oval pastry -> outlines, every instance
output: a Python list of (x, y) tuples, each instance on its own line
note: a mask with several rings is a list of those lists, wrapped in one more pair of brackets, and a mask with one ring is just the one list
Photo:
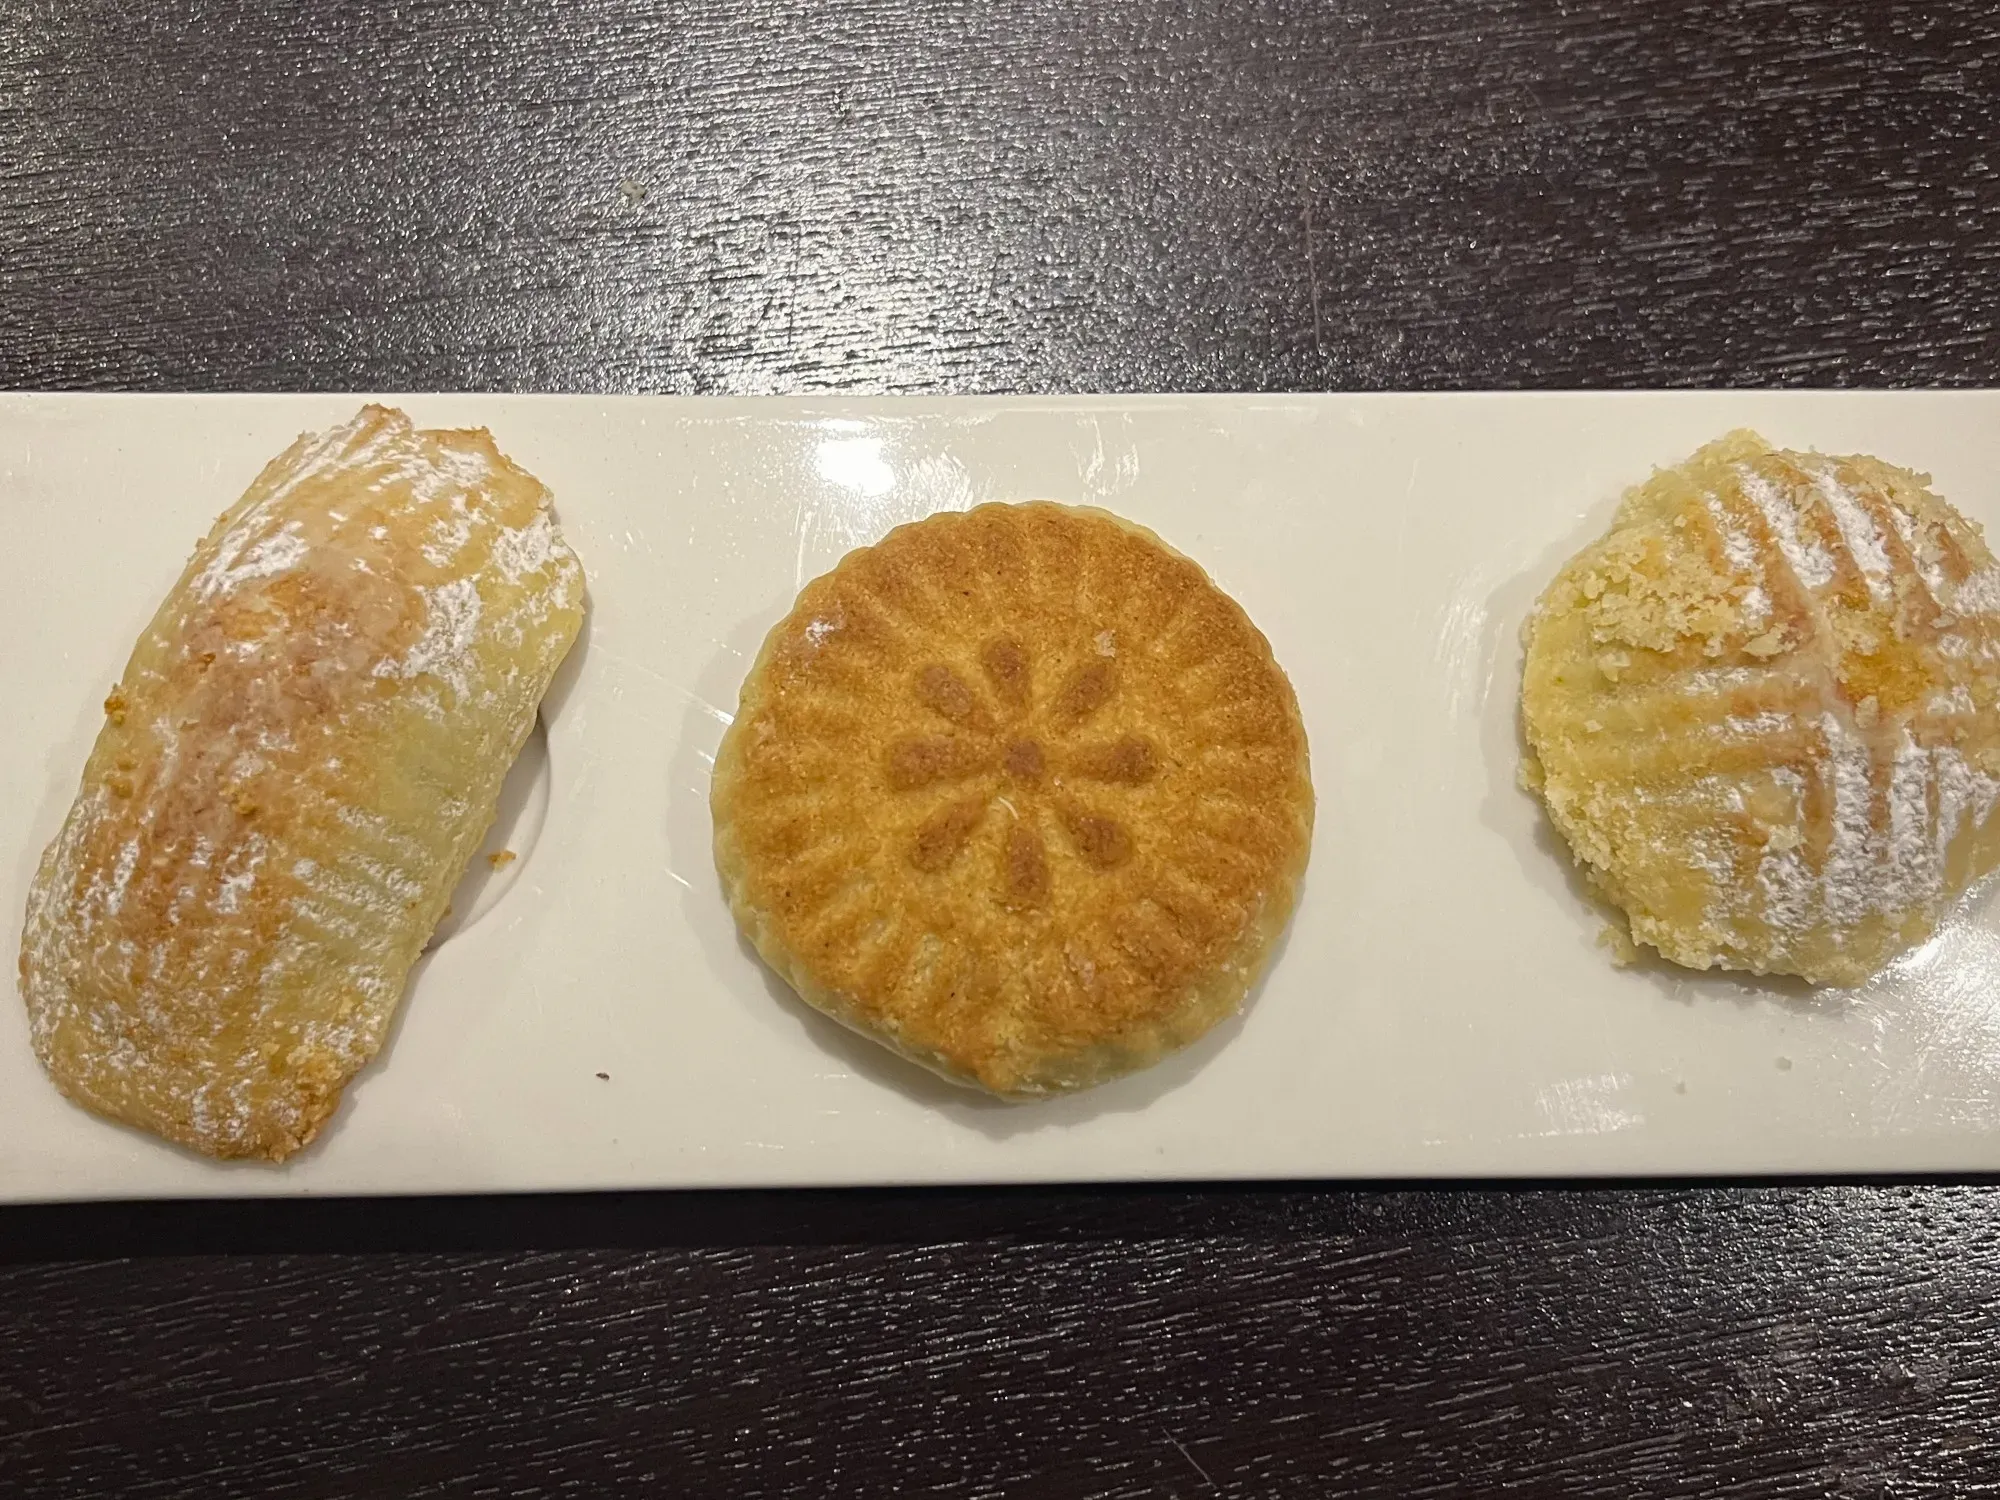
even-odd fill
[(554, 526), (548, 491), (478, 431), (416, 431), (402, 412), (371, 406), (343, 426), (298, 440), (219, 520), (138, 642), (107, 710), (76, 799), (31, 888), (19, 967), (35, 1051), (65, 1094), (99, 1112), (213, 1156), (282, 1159), (311, 1139), (335, 1108), (346, 1081), (379, 1049), (409, 972), (494, 816), (500, 786), (583, 619), (583, 572)]
[(1191, 1041), (1239, 1007), (1289, 916), (1308, 855), (1313, 813), (1306, 740), (1293, 693), (1260, 632), (1199, 568), (1144, 530), (1104, 512), (1033, 502), (942, 514), (899, 528), (808, 585), (763, 646), (717, 758), (712, 792), (716, 858), (737, 920), (765, 960), (816, 1008), (947, 1077), (1016, 1099), (1083, 1087), (1147, 1065)]
[(1681, 965), (1797, 975), (1817, 984), (1856, 984), (1933, 930), (1944, 908), (2000, 858), (2000, 573), (1977, 528), (1928, 490), (1928, 479), (1872, 459), (1775, 450), (1753, 433), (1736, 432), (1628, 494), (1610, 533), (1571, 561), (1540, 600), (1530, 622), (1522, 704), (1529, 754), (1524, 771), (1591, 880), (1628, 915), (1633, 936)]

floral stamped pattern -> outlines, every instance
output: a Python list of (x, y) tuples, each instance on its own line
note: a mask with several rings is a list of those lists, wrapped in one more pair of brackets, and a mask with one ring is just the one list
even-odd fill
[(1013, 1099), (1073, 1090), (1140, 1067), (1191, 1041), (1241, 1004), (1288, 917), (1311, 837), (1312, 800), (1303, 729), (1289, 685), (1242, 608), (1150, 533), (1090, 510), (1027, 501), (939, 514), (896, 530), (805, 587), (746, 678), (739, 711), (718, 750), (713, 787), (717, 862), (738, 921), (764, 958), (813, 1006), (946, 1076)]
[(899, 795), (929, 798), (937, 804), (920, 819), (905, 851), (912, 866), (923, 873), (942, 873), (966, 856), (973, 835), (996, 809), (1009, 818), (996, 873), (996, 897), (1016, 912), (1033, 910), (1048, 901), (1052, 885), (1050, 853), (1039, 814), (1045, 808), (1081, 865), (1100, 872), (1114, 870), (1133, 857), (1134, 840), (1124, 821), (1092, 809), (1067, 789), (1070, 782), (1136, 789), (1159, 775), (1160, 755), (1144, 736), (1092, 734), (1092, 725), (1118, 692), (1118, 670), (1110, 631), (1096, 637), (1094, 657), (1070, 672), (1052, 694), (1037, 697), (1033, 664), (1020, 644), (1007, 636), (990, 640), (978, 651), (978, 686), (950, 665), (928, 664), (914, 673), (911, 691), (936, 722), (936, 732), (899, 737), (888, 746), (885, 771), (889, 787)]

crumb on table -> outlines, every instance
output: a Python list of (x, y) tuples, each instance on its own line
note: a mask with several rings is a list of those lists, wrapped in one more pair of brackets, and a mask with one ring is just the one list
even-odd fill
[(487, 856), (487, 862), (496, 871), (504, 868), (518, 857), (516, 853), (509, 849), (502, 849)]
[(1628, 930), (1621, 925), (1607, 922), (1601, 929), (1596, 939), (1598, 946), (1608, 949), (1611, 961), (1616, 967), (1626, 967), (1637, 963), (1641, 955)]

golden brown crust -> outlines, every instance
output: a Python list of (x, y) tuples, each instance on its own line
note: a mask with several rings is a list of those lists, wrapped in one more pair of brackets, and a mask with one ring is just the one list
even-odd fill
[(1799, 975), (1814, 983), (1857, 983), (1933, 930), (1944, 907), (2000, 859), (2000, 573), (1977, 528), (1929, 491), (1927, 479), (1873, 459), (1778, 451), (1751, 432), (1722, 438), (1629, 494), (1610, 533), (1570, 561), (1544, 595), (1530, 623), (1522, 705), (1530, 752), (1524, 771), (1592, 881), (1629, 916), (1633, 935), (1679, 964)]
[(59, 1087), (83, 1105), (211, 1155), (281, 1159), (310, 1140), (335, 1108), (346, 1080), (378, 1049), (406, 977), (493, 813), (500, 782), (532, 724), (538, 700), (581, 623), (582, 571), (554, 529), (546, 489), (499, 453), (486, 432), (416, 432), (402, 413), (372, 406), (340, 429), (299, 439), (218, 522), (142, 637), (113, 693), (76, 800), (32, 887), (19, 967), (35, 1049)]
[(1196, 566), (1145, 531), (1105, 512), (1036, 503), (984, 506), (903, 526), (810, 584), (764, 644), (717, 758), (712, 796), (717, 860), (737, 919), (765, 959), (813, 1005), (944, 1075), (1013, 1098), (1077, 1088), (1147, 1065), (1198, 1036), (1240, 1005), (1290, 913), (1309, 849), (1313, 807), (1305, 737), (1293, 692), (1256, 627)]

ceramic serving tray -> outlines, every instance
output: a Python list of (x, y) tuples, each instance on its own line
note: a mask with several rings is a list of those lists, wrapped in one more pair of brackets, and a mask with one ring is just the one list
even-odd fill
[[(590, 575), (591, 618), (512, 780), (490, 848), (520, 855), (500, 872), (478, 859), (389, 1036), (320, 1139), (286, 1166), (216, 1165), (93, 1117), (61, 1099), (32, 1058), (19, 998), (0, 1002), (0, 1198), (466, 1191), (722, 1185), (2000, 1169), (2000, 902), (1975, 892), (1934, 940), (1858, 991), (1832, 992), (1608, 960), (1596, 909), (1516, 775), (1519, 624), (1562, 559), (1606, 527), (1621, 490), (1731, 427), (1750, 425), (1784, 446), (1868, 452), (1933, 475), (1939, 491), (1992, 531), (2000, 527), (2000, 392), (1579, 394), (896, 400), (393, 396), (422, 425), (481, 425), (554, 490), (561, 522)], [(1313, 860), (1291, 933), (1244, 1015), (1155, 1070), (1052, 1103), (991, 1103), (898, 1061), (802, 1007), (737, 938), (710, 862), (709, 766), (752, 654), (802, 582), (900, 522), (949, 506), (1038, 497), (1103, 505), (1155, 529), (1243, 602), (1294, 681), (1310, 735), (1319, 810)], [(0, 396), (0, 793), (0, 923), (11, 956), (34, 863), (59, 824), (129, 647), (211, 521), (297, 433), (348, 417), (359, 396)]]

